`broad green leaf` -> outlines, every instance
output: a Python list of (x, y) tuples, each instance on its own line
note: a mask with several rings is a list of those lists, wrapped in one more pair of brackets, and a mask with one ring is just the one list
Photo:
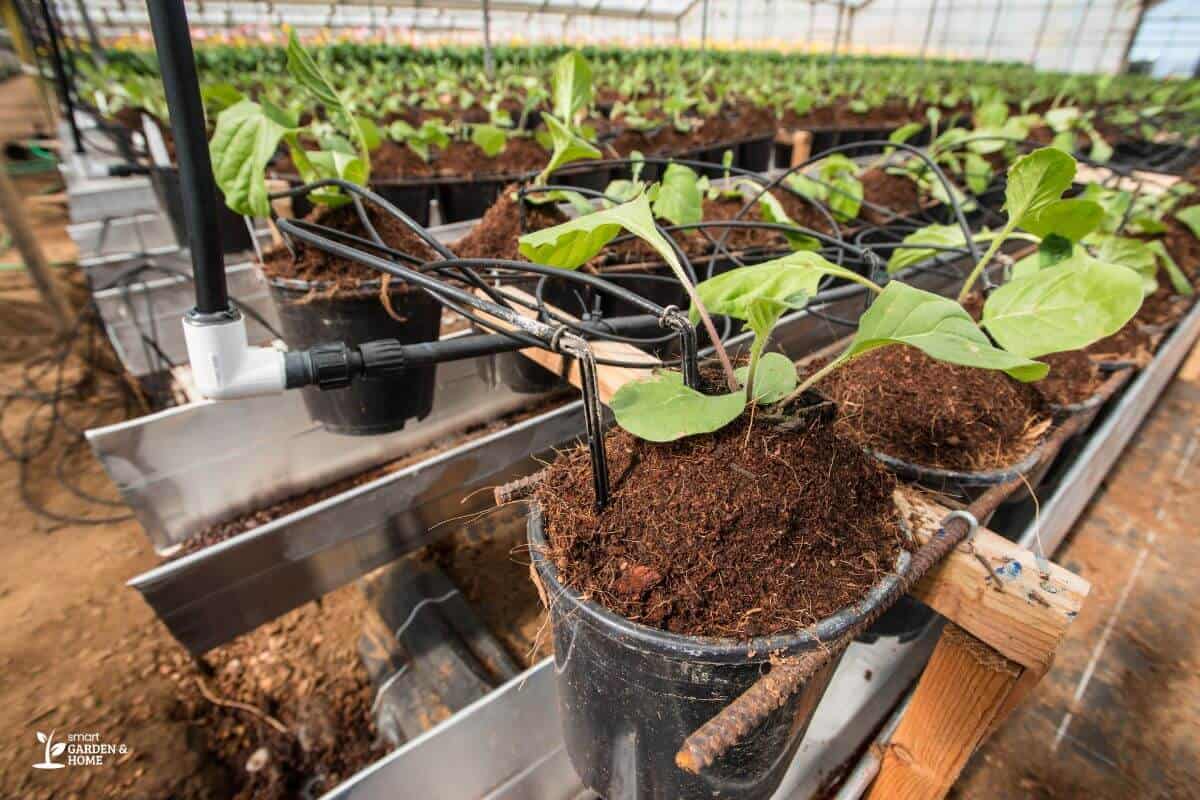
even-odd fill
[(271, 215), (265, 178), (266, 167), (277, 151), (281, 140), (288, 134), (296, 130), (295, 125), (282, 111), (267, 104), (262, 105), (249, 100), (242, 100), (219, 114), (210, 147), (214, 177), (230, 209), (241, 215), (264, 217)]
[(574, 133), (555, 117), (544, 113), (543, 118), (551, 135), (553, 146), (551, 158), (546, 167), (537, 179), (539, 183), (545, 183), (548, 177), (557, 169), (567, 164), (584, 159), (601, 157), (601, 153), (597, 148)]
[[(760, 264), (737, 268), (721, 274), (700, 283), (696, 287), (700, 300), (711, 313), (728, 316), (750, 322), (756, 306), (762, 306), (778, 314), (803, 308), (817, 292), (821, 279), (827, 275), (861, 281), (861, 276), (848, 269), (835, 265), (816, 253), (798, 252)], [(694, 323), (699, 320), (698, 310), (693, 307), (688, 314)]]
[(1098, 203), (1088, 200), (1074, 198), (1054, 201), (1035, 212), (1026, 214), (1021, 221), (1021, 227), (1040, 237), (1046, 237), (1055, 234), (1075, 242), (1080, 241), (1099, 226), (1104, 216), (1104, 211)]
[(1064, 107), (1047, 111), (1044, 115), (1045, 122), (1054, 132), (1059, 133), (1067, 130), (1080, 116), (1080, 110), (1075, 107)]
[(889, 283), (860, 320), (859, 328), (848, 348), (837, 360), (845, 361), (880, 347), (903, 344), (915, 347), (935, 359), (958, 365), (1003, 371), (1015, 379), (1027, 382), (1041, 379), (1048, 371), (1047, 365), (1024, 358), (994, 347), (983, 332), (959, 304), (947, 298), (894, 281)]
[(1144, 293), (1148, 295), (1157, 289), (1157, 260), (1153, 251), (1147, 247), (1145, 242), (1136, 239), (1106, 234), (1096, 234), (1088, 240), (1095, 249), (1095, 257), (1102, 261), (1128, 268), (1142, 276)]
[(1151, 250), (1159, 260), (1169, 279), (1176, 293), (1187, 296), (1192, 296), (1195, 292), (1194, 287), (1165, 247), (1162, 241), (1157, 240), (1146, 243), (1147, 248)]
[(1062, 194), (1072, 183), (1076, 169), (1075, 160), (1069, 155), (1055, 148), (1041, 148), (1017, 160), (1009, 170), (1005, 208), (1012, 222), (1023, 225), (1027, 216), (1036, 214), (1059, 199)]
[(568, 202), (580, 216), (593, 213), (596, 209), (589, 200), (579, 193), (571, 190), (562, 189), (525, 195), (524, 200), (532, 205), (542, 205), (550, 203)]
[(1037, 258), (1038, 270), (1053, 266), (1071, 257), (1075, 246), (1071, 239), (1065, 237), (1055, 233), (1051, 233), (1040, 242), (1038, 247)]
[(744, 391), (729, 394), (708, 396), (684, 385), (681, 373), (664, 371), (649, 379), (626, 383), (614, 394), (609, 404), (618, 425), (638, 437), (652, 442), (667, 442), (688, 436), (713, 432), (725, 426), (741, 415), (746, 403)]
[(1124, 220), (1127, 213), (1133, 201), (1133, 196), (1130, 192), (1106, 188), (1098, 184), (1090, 183), (1079, 196), (1079, 199), (1093, 201), (1100, 205), (1104, 212), (1104, 217), (1100, 225), (1100, 229), (1109, 233), (1115, 232)]
[[(748, 189), (751, 197), (757, 197), (760, 213), (764, 221), (798, 227), (797, 223), (790, 218), (780, 201), (771, 192), (763, 192), (758, 185), (750, 183), (743, 191), (743, 197)], [(800, 232), (787, 231), (784, 235), (792, 249), (796, 251), (803, 251), (816, 250), (820, 248), (820, 241), (814, 237)]]
[(364, 143), (368, 150), (373, 151), (377, 149), (382, 141), (382, 135), (377, 125), (370, 119), (363, 117), (356, 117), (355, 120), (359, 128)]
[(989, 162), (976, 152), (969, 151), (964, 154), (964, 173), (968, 187), (975, 194), (982, 194), (987, 188), (991, 182), (993, 174), (993, 170)]
[[(309, 162), (316, 175), (316, 179), (329, 178), (337, 178), (360, 185), (365, 185), (367, 178), (367, 166), (359, 156), (338, 151), (319, 151), (306, 154)], [(323, 205), (336, 206), (350, 200), (335, 187), (327, 187), (310, 193), (310, 199)]]
[(591, 213), (552, 227), (524, 235), (519, 240), (519, 251), (535, 263), (569, 269), (577, 268), (593, 257), (623, 229), (637, 236), (656, 250), (677, 274), (682, 272), (682, 268), (671, 246), (657, 230), (648, 199), (643, 195), (627, 203)]
[(861, 208), (864, 192), (861, 182), (854, 175), (840, 175), (832, 181), (828, 193), (827, 203), (829, 208), (838, 219), (843, 222), (856, 219)]
[(244, 94), (231, 84), (227, 83), (205, 84), (200, 91), (207, 115), (211, 119), (221, 112), (245, 99)]
[[(798, 378), (795, 365), (789, 358), (779, 353), (766, 353), (759, 359), (755, 374), (753, 391), (755, 404), (766, 405), (780, 401), (794, 390), (798, 383)], [(735, 375), (744, 387), (747, 380), (749, 367), (744, 366), (735, 369)]]
[(975, 127), (1001, 127), (1009, 117), (1009, 110), (1006, 103), (998, 101), (990, 101), (975, 111)]
[(652, 207), (656, 216), (668, 220), (676, 225), (685, 225), (699, 222), (703, 219), (702, 208), (703, 193), (700, 188), (698, 174), (684, 164), (670, 163), (664, 173)]
[(893, 143), (901, 144), (905, 143), (924, 128), (924, 124), (920, 122), (910, 122), (901, 126), (888, 135), (888, 140)]
[(637, 197), (639, 193), (645, 190), (644, 186), (640, 181), (624, 179), (617, 179), (610, 182), (604, 190), (604, 194), (618, 203), (627, 202)]
[[(932, 224), (913, 232), (903, 239), (902, 245), (917, 245), (926, 244), (944, 247), (963, 247), (967, 243), (958, 225), (942, 225)], [(888, 274), (893, 274), (936, 255), (942, 251), (938, 249), (914, 247), (898, 247), (893, 250), (887, 265)]]
[(1093, 161), (1100, 163), (1107, 163), (1112, 157), (1114, 153), (1113, 147), (1097, 132), (1092, 128), (1089, 133), (1092, 145), (1089, 154), (1089, 158)]
[(1013, 353), (1032, 358), (1051, 353), (1080, 349), (1119, 330), (1134, 316), (1142, 302), (1142, 277), (1131, 269), (1099, 260), (1078, 249), (1070, 259), (1031, 275), (1010, 281), (993, 292), (985, 303), (982, 323), (997, 343)]
[(1036, 272), (1042, 268), (1042, 255), (1039, 247), (1039, 251), (1030, 254), (1016, 261), (1011, 269), (1010, 279), (1014, 279), (1027, 276)]
[(590, 103), (592, 94), (592, 71), (586, 59), (576, 50), (564, 55), (556, 62), (552, 79), (553, 83), (554, 113), (559, 119), (569, 124), (573, 121), (576, 114)]
[(364, 182), (369, 176), (370, 169), (369, 154), (370, 148), (362, 127), (343, 98), (299, 42), (295, 29), (290, 32), (287, 50), (287, 64), (288, 72), (295, 81), (312, 93), (328, 112), (340, 117), (345, 127), (354, 135), (363, 165)]
[(494, 157), (504, 150), (507, 143), (507, 136), (504, 130), (494, 125), (488, 124), (477, 124), (472, 126), (471, 141), (476, 145), (489, 157)]
[(1193, 205), (1176, 211), (1174, 214), (1175, 218), (1187, 226), (1192, 235), (1200, 240), (1200, 205)]

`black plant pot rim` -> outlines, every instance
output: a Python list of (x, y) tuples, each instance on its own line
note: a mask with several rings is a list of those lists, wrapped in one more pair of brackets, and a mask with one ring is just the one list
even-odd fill
[[(276, 277), (264, 274), (264, 278), (269, 285), (276, 288), (305, 293), (314, 291), (321, 292), (327, 291), (334, 287), (330, 283), (323, 281), (309, 281), (301, 279)], [(359, 296), (365, 297), (378, 294), (382, 287), (382, 279), (371, 279), (366, 281), (360, 281), (351, 289), (339, 290), (339, 295), (329, 298), (335, 300), (340, 298), (349, 299), (359, 299)], [(404, 281), (397, 279), (392, 282), (393, 287), (398, 288), (405, 285)]]
[[(551, 603), (566, 600), (585, 621), (609, 635), (617, 634), (623, 646), (695, 662), (715, 664), (763, 663), (773, 656), (797, 654), (838, 639), (867, 614), (882, 604), (885, 595), (898, 584), (911, 565), (912, 555), (903, 549), (897, 557), (895, 568), (875, 583), (862, 599), (797, 632), (758, 637), (742, 641), (727, 638), (692, 636), (672, 633), (633, 622), (587, 599), (561, 583), (555, 565), (543, 554), (547, 545), (543, 512), (536, 502), (530, 502), (527, 531), (532, 561)], [(902, 513), (896, 516), (905, 534), (913, 538)]]
[(1003, 469), (975, 471), (966, 471), (923, 466), (870, 448), (863, 448), (866, 452), (902, 478), (923, 483), (952, 483), (962, 486), (993, 486), (1009, 482), (1029, 473), (1038, 465), (1044, 456), (1046, 436), (1030, 453), (1014, 464)]
[[(1087, 399), (1076, 403), (1064, 404), (1049, 403), (1049, 408), (1056, 414), (1066, 417), (1078, 413), (1090, 411), (1102, 405), (1109, 396), (1098, 391)], [(1104, 374), (1110, 374), (1134, 367), (1131, 363), (1113, 362), (1097, 362), (1097, 370)]]

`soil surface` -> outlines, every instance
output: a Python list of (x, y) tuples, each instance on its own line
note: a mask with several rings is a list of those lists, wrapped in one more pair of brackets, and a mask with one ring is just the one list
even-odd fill
[(963, 367), (936, 361), (915, 348), (901, 345), (876, 349), (835, 370), (817, 386), (818, 391), (836, 401), (839, 407), (838, 429), (866, 447), (922, 466), (969, 471), (1000, 469), (1017, 463), (1038, 445), (1050, 422), (1044, 402), (1033, 385), (1020, 383), (1001, 372)]
[(712, 435), (691, 437), (668, 444), (647, 443), (617, 428), (606, 436), (613, 486), (612, 502), (599, 515), (595, 511), (589, 458), (585, 447), (564, 453), (548, 469), (534, 496), (546, 513), (550, 556), (564, 583), (627, 619), (676, 633), (743, 640), (761, 635), (800, 630), (859, 598), (892, 566), (904, 540), (893, 501), (894, 479), (857, 446), (814, 417), (800, 422), (796, 430), (786, 432), (761, 419), (751, 422), (748, 415)]
[(1059, 406), (1075, 405), (1093, 397), (1105, 380), (1096, 363), (1082, 349), (1040, 356), (1037, 360), (1047, 363), (1050, 367), (1050, 371), (1045, 378), (1032, 384), (1036, 390), (1048, 404)]
[(498, 199), (464, 237), (454, 244), (452, 250), (462, 258), (483, 258), (527, 261), (518, 251), (518, 239), (521, 234), (548, 228), (566, 221), (567, 217), (553, 204), (526, 204), (524, 211), (524, 229), (522, 229), (521, 210), (516, 199), (517, 184), (510, 184), (502, 190)]
[[(885, 224), (899, 216), (912, 216), (920, 213), (920, 198), (917, 185), (914, 181), (906, 177), (892, 174), (880, 168), (873, 168), (863, 173), (859, 178), (863, 186), (863, 195), (864, 203), (859, 217), (869, 223), (878, 225)], [(887, 213), (870, 207), (868, 203), (891, 211)]]
[[(301, 280), (322, 284), (324, 288), (352, 292), (366, 282), (379, 280), (381, 276), (379, 272), (359, 263), (336, 257), (316, 247), (300, 242), (295, 242), (295, 256), (284, 246), (273, 247), (264, 253), (263, 271), (269, 277)], [(389, 247), (426, 261), (438, 259), (436, 253), (415, 233), (403, 223), (370, 203), (364, 203), (368, 218), (382, 239)], [(324, 207), (318, 208), (307, 217), (308, 221), (368, 240), (372, 239), (351, 203), (332, 209)], [(397, 281), (392, 286), (399, 290), (401, 283)]]

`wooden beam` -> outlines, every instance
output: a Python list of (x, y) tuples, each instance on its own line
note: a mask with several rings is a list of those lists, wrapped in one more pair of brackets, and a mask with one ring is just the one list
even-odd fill
[[(612, 397), (621, 386), (632, 380), (648, 377), (648, 370), (660, 365), (660, 360), (630, 344), (610, 341), (599, 340), (590, 342), (595, 357), (647, 364), (643, 369), (598, 365), (597, 376), (601, 401), (607, 405)], [(562, 374), (564, 357), (548, 350), (539, 348), (527, 348), (519, 351), (524, 356), (556, 374)], [(526, 317), (535, 318), (535, 311), (521, 304), (533, 304), (537, 301), (532, 295), (512, 287), (501, 287), (500, 292), (513, 300), (514, 309)], [(571, 358), (571, 367), (565, 378), (574, 386), (581, 387), (582, 383), (577, 361)], [(494, 323), (497, 330), (514, 330), (512, 325), (481, 312), (475, 312)], [(553, 309), (561, 316), (572, 319), (577, 319), (559, 309)], [(480, 297), (487, 299), (487, 295), (476, 289)]]
[[(1046, 671), (1070, 623), (1075, 619), (1091, 587), (1086, 580), (1050, 562), (1040, 563), (1033, 553), (981, 527), (971, 542), (958, 548), (916, 586), (912, 595), (987, 644), (1004, 657), (1038, 672)], [(906, 487), (897, 492), (897, 500), (919, 543), (924, 543), (935, 531), (948, 511), (914, 489)]]
[(70, 331), (74, 313), (63, 289), (45, 257), (8, 172), (6, 159), (0, 156), (0, 215), (20, 254), (28, 272), (53, 318), (57, 333), (64, 334)]
[(1025, 674), (1040, 675), (1002, 657), (989, 647), (954, 625), (945, 628), (900, 724), (886, 747), (879, 774), (866, 795), (867, 800), (933, 800), (946, 795), (974, 751), (990, 732)]

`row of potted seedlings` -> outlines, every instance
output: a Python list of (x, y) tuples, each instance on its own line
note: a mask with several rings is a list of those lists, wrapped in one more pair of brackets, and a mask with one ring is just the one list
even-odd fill
[[(553, 152), (538, 177), (524, 186), (508, 185), (473, 230), (449, 250), (481, 265), (517, 260), (598, 275), (669, 305), (685, 306), (713, 351), (694, 387), (669, 368), (620, 388), (610, 405), (616, 424), (603, 438), (614, 483), (606, 504), (598, 506), (590, 450), (569, 450), (548, 466), (532, 497), (528, 539), (541, 597), (549, 604), (568, 752), (584, 783), (605, 796), (684, 797), (718, 793), (767, 798), (778, 784), (833, 667), (816, 678), (723, 760), (698, 775), (679, 770), (672, 759), (680, 741), (756, 680), (771, 658), (809, 650), (849, 624), (874, 586), (905, 568), (914, 543), (892, 500), (897, 481), (912, 481), (963, 501), (976, 490), (1034, 470), (1040, 445), (1062, 416), (1088, 409), (1109, 370), (1135, 366), (1189, 306), (1200, 269), (1200, 197), (1186, 184), (1156, 197), (1075, 182), (1076, 160), (1055, 147), (1018, 155), (1015, 135), (990, 137), (935, 131), (929, 153), (915, 154), (898, 135), (886, 161), (862, 163), (836, 153), (776, 179), (743, 174), (731, 166), (630, 159), (600, 193), (552, 183), (561, 167), (600, 155), (571, 125), (588, 104), (579, 60), (570, 55), (557, 73)], [(426, 294), (294, 240), (263, 255), (290, 346), (391, 337), (413, 342), (437, 339), (440, 305)], [(216, 118), (214, 171), (228, 202), (238, 213), (270, 216), (265, 178), (280, 141), (308, 183), (327, 177), (369, 182), (370, 142), (330, 81), (293, 38), (288, 52), (297, 79), (355, 144), (349, 150), (306, 150), (298, 127), (251, 100), (238, 101)], [(332, 430), (376, 434), (428, 413), (427, 375), (413, 374), (310, 398), (310, 412)], [(372, 203), (361, 207), (328, 185), (306, 193), (318, 205), (310, 219), (361, 244), (377, 239), (415, 266), (445, 258), (411, 222)], [(843, 321), (847, 340), (798, 364), (767, 345), (784, 315), (811, 307), (834, 285), (861, 293), (866, 313)], [(495, 266), (497, 283), (533, 289), (545, 302), (581, 317), (621, 315), (604, 300)], [(956, 300), (914, 287), (913, 275), (964, 264)], [(263, 520), (252, 516), (198, 535), (194, 550)], [(519, 369), (515, 361), (509, 376), (543, 390), (557, 377)], [(745, 351), (727, 352), (721, 341), (742, 328), (753, 335)], [(911, 204), (897, 207), (895, 179), (912, 187)], [(237, 142), (266, 135), (270, 146), (247, 149)], [(614, 770), (619, 752), (635, 766), (631, 774)]]

